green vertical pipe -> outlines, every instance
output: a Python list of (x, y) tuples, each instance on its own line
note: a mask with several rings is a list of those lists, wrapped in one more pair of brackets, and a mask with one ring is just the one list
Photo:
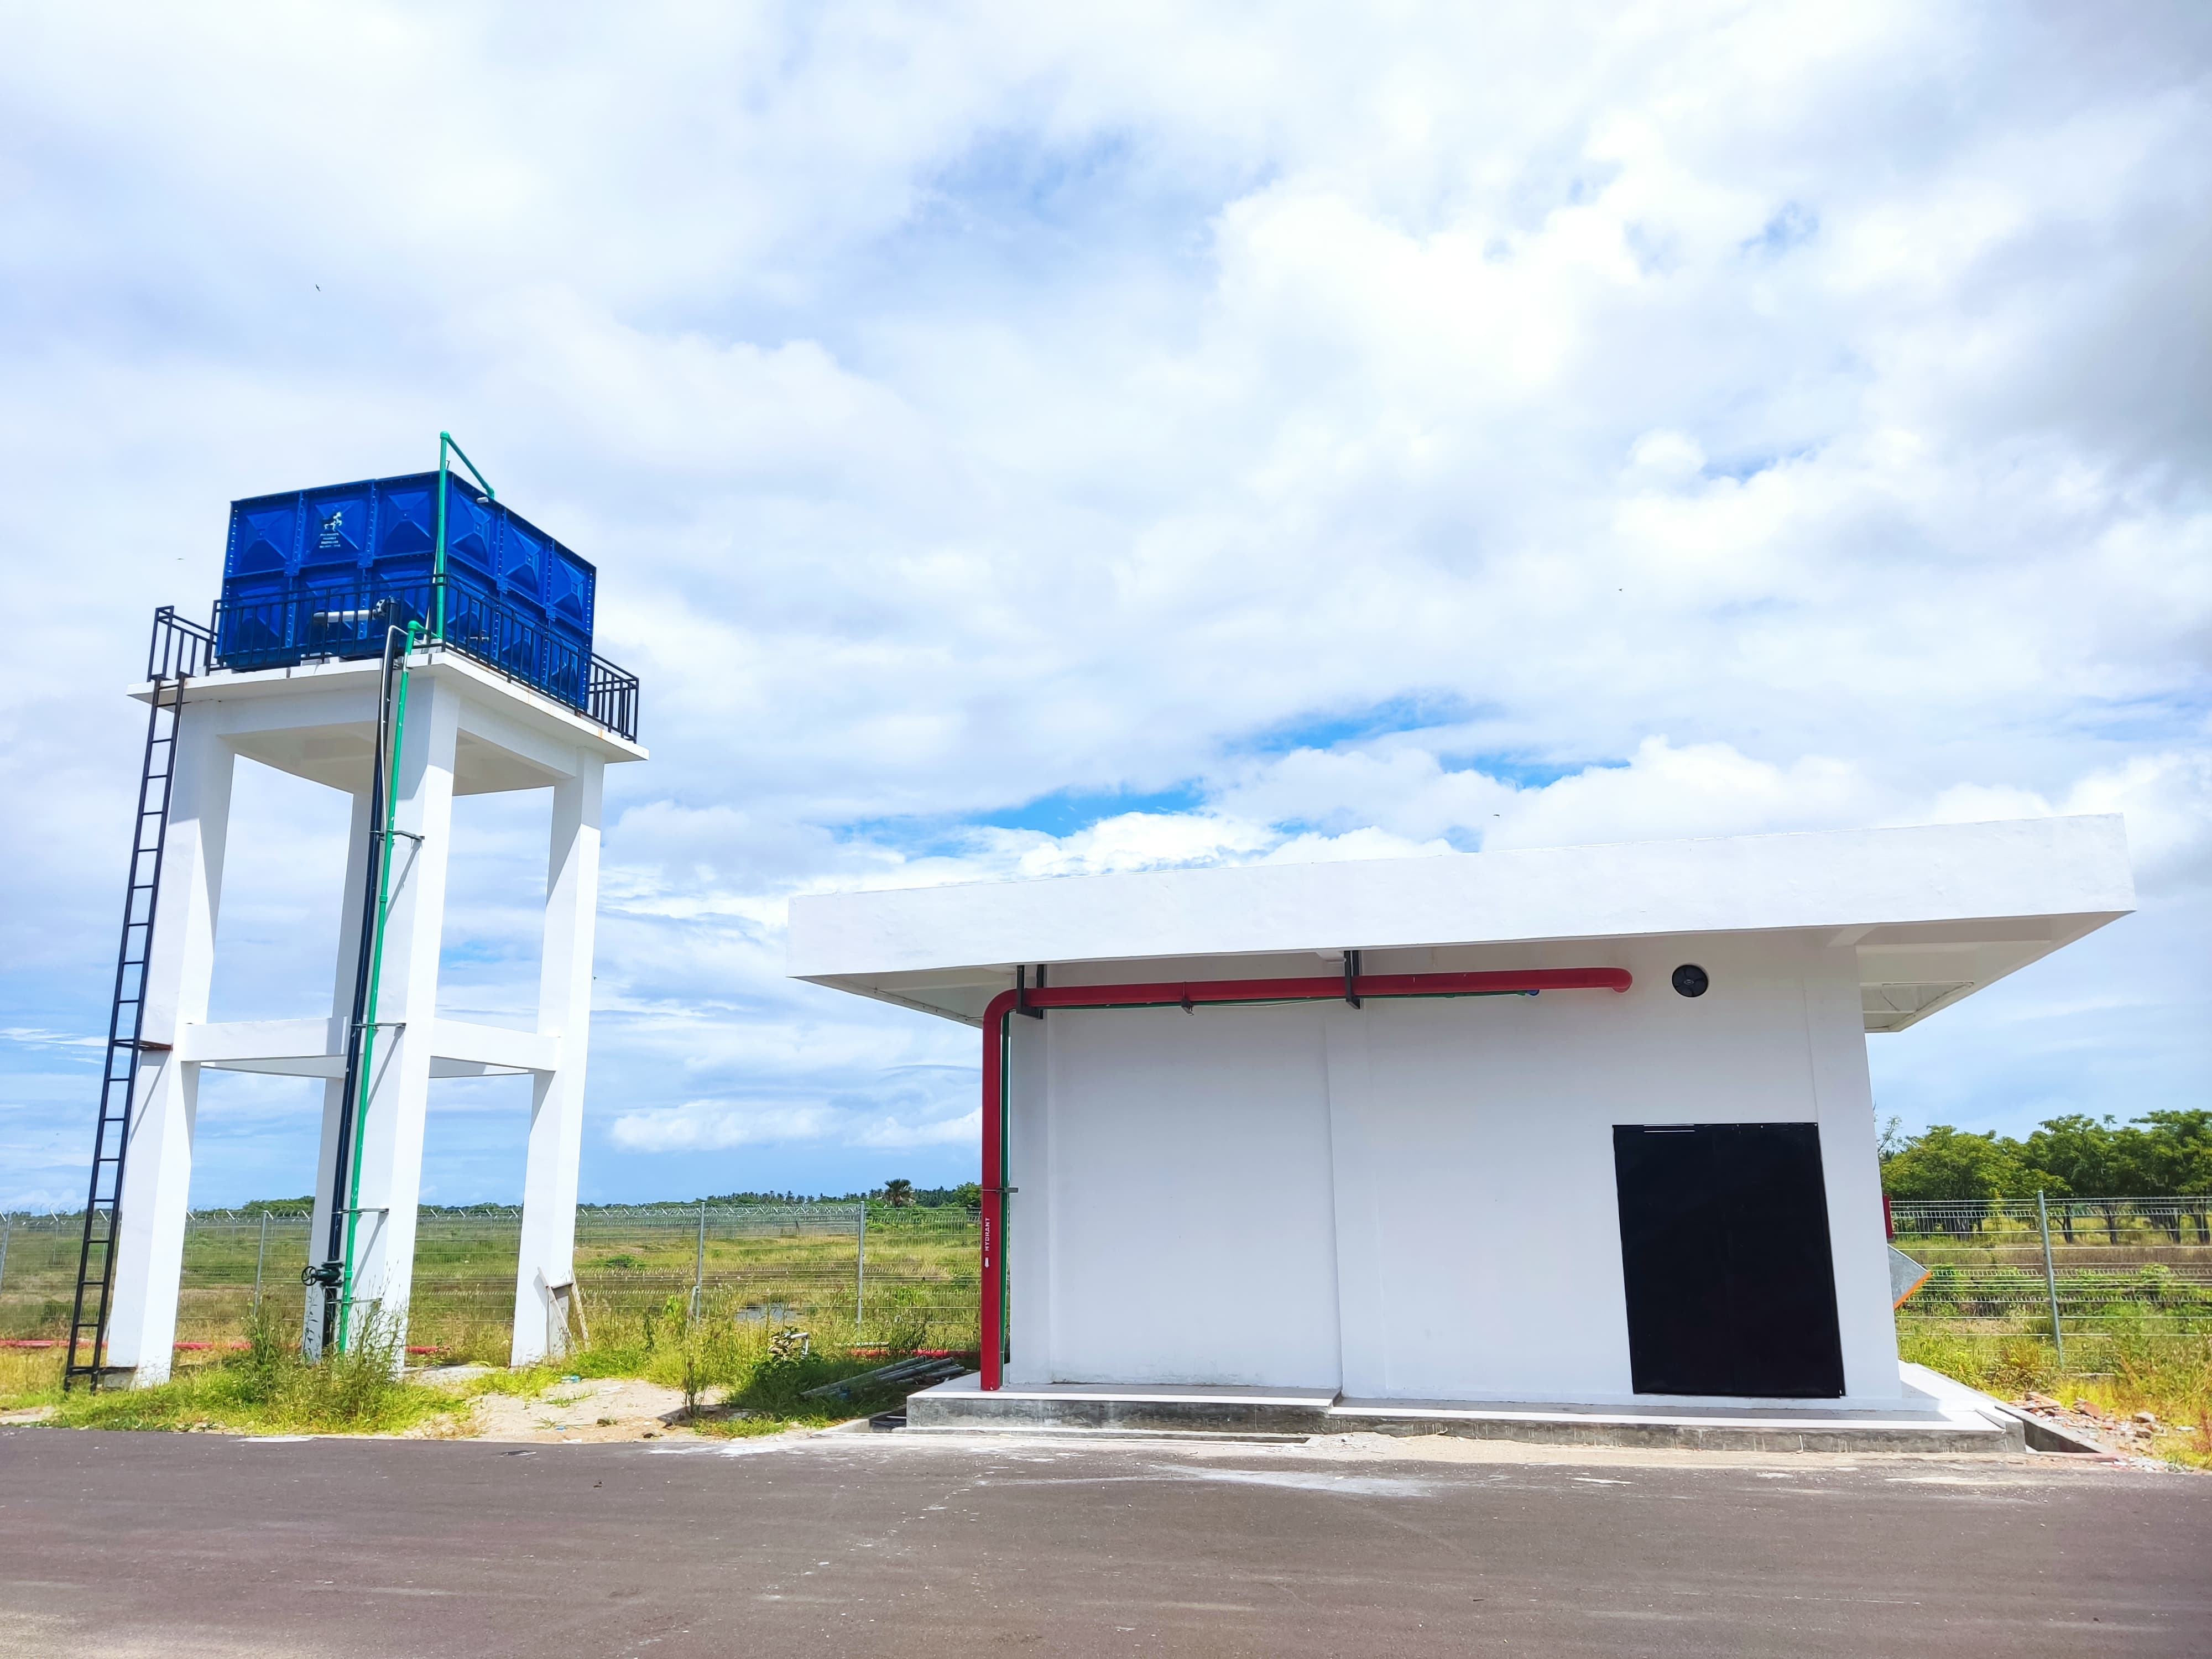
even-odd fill
[[(409, 673), (406, 658), (415, 649), (422, 624), (410, 623), (403, 657), (390, 754), (386, 758), (386, 821), (382, 838), (369, 985), (363, 1032), (358, 1098), (355, 1105), (353, 1162), (348, 1195), (343, 1273), (339, 1302), (338, 1348), (343, 1352), (349, 1337), (362, 1171), (365, 1146), (364, 1129), (370, 1091), (385, 928), (389, 909), (392, 846), (397, 815), (398, 764), (403, 748)], [(434, 617), (429, 636), (442, 642), (447, 633), (447, 494), (452, 458), (458, 457), (488, 498), (495, 500), (495, 490), (448, 432), (441, 430), (434, 568)]]
[(489, 499), (495, 500), (495, 490), (447, 431), (440, 432), (440, 461), (438, 476), (436, 533), (434, 562), (434, 621), (431, 636), (441, 641), (447, 637), (445, 583), (447, 570), (447, 494), (450, 469), (449, 456), (458, 456)]
[(390, 880), (409, 678), (408, 657), (415, 647), (420, 624), (410, 623), (403, 652), (390, 752), (386, 758), (386, 818), (380, 848), (378, 901), (373, 921), (374, 931), (370, 957), (370, 977), (362, 1035), (359, 1094), (355, 1108), (352, 1168), (349, 1179), (343, 1276), (339, 1302), (338, 1349), (344, 1352), (349, 1337), (366, 1121), (371, 1084), (381, 966), (390, 898)]
[(448, 475), (447, 453), (451, 436), (441, 430), (436, 495), (436, 531), (434, 556), (434, 619), (433, 637), (442, 641), (446, 636), (446, 615), (445, 580), (447, 566), (447, 505)]

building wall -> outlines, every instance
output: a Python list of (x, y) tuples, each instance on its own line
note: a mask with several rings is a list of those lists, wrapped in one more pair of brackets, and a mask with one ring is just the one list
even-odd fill
[[(1376, 953), (1364, 964), (1375, 973), (1571, 965), (1627, 966), (1637, 977), (1632, 992), (1259, 1008), (1053, 1012), (1044, 1022), (1016, 1020), (1012, 1133), (1013, 1321), (1009, 1382), (1182, 1382), (1339, 1387), (1351, 1398), (1603, 1400), (1632, 1396), (1610, 1133), (1614, 1123), (1814, 1121), (1821, 1130), (1849, 1398), (1894, 1399), (1899, 1392), (1854, 952), (1797, 934), (1735, 935)], [(1328, 972), (1316, 957), (1216, 963), (1206, 977)], [(1696, 1000), (1676, 995), (1668, 976), (1685, 960), (1707, 968), (1713, 988)], [(1066, 981), (1169, 977), (1150, 963), (1066, 976)]]
[(1249, 1006), (1188, 1015), (1177, 1009), (1128, 1010), (1092, 1018), (1047, 1017), (1047, 1075), (1051, 1110), (1050, 1341), (1054, 1369), (1069, 1376), (1138, 1381), (1334, 1387), (1340, 1374), (1328, 1105), (1321, 1029), (1308, 1009)]

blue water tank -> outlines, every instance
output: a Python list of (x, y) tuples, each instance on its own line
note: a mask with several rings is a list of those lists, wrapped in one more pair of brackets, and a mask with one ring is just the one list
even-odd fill
[(421, 623), (427, 635), (442, 625), (444, 643), (574, 706), (585, 706), (590, 681), (596, 569), (574, 552), (457, 474), (447, 473), (447, 574), (441, 608), (434, 579), (440, 474), (434, 471), (248, 498), (233, 502), (216, 639), (217, 661), (235, 670), (288, 666), (309, 658), (368, 656), (381, 650), (389, 625)]

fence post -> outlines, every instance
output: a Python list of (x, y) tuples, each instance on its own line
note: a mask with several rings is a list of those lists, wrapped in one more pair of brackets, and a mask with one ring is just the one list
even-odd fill
[(696, 1262), (695, 1269), (695, 1285), (691, 1300), (690, 1316), (695, 1322), (701, 1317), (703, 1287), (703, 1263), (707, 1218), (707, 1202), (702, 1200), (699, 1213)]
[(256, 1269), (252, 1301), (252, 1310), (257, 1313), (261, 1295), (269, 1219), (269, 1212), (264, 1210), (261, 1214), (259, 1240), (257, 1254)]
[(2047, 1293), (2058, 1366), (2062, 1371), (2065, 1367), (2063, 1331), (2050, 1237), (2047, 1203), (2044, 1191), (2039, 1188), (2038, 1197), (2039, 1225)]
[(12, 1215), (0, 1214), (0, 1285), (4, 1285), (4, 1273), (8, 1244), (12, 1228)]
[(864, 1311), (866, 1231), (866, 1201), (864, 1198), (860, 1204), (857, 1225), (856, 1279), (856, 1297), (854, 1336), (856, 1345), (860, 1340), (860, 1331)]

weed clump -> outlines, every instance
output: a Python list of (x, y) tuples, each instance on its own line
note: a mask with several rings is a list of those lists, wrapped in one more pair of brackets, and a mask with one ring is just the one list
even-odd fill
[(813, 1309), (805, 1328), (781, 1322), (785, 1308), (710, 1291), (696, 1317), (688, 1294), (623, 1309), (592, 1302), (586, 1336), (580, 1307), (576, 1345), (532, 1366), (506, 1368), (509, 1332), (489, 1320), (449, 1316), (429, 1331), (444, 1358), (483, 1358), (493, 1369), (475, 1376), (402, 1376), (395, 1334), (372, 1317), (348, 1352), (311, 1364), (298, 1353), (295, 1334), (263, 1312), (247, 1320), (244, 1347), (198, 1361), (184, 1358), (170, 1381), (157, 1387), (61, 1393), (59, 1351), (0, 1352), (0, 1407), (49, 1407), (48, 1422), (63, 1426), (156, 1430), (221, 1429), (251, 1433), (466, 1432), (476, 1397), (495, 1394), (533, 1399), (565, 1379), (641, 1378), (680, 1390), (686, 1426), (710, 1436), (754, 1435), (833, 1423), (898, 1405), (904, 1389), (869, 1389), (848, 1398), (807, 1398), (810, 1391), (868, 1371), (926, 1346), (932, 1334), (929, 1310), (890, 1304), (872, 1320), (866, 1345), (848, 1314)]
[(0, 1411), (36, 1407), (60, 1400), (61, 1381), (66, 1353), (65, 1346), (58, 1345), (45, 1349), (0, 1349)]
[(2067, 1332), (2068, 1370), (2060, 1370), (2053, 1344), (2041, 1335), (1980, 1335), (1946, 1330), (1908, 1328), (1899, 1330), (1899, 1356), (2002, 1398), (2018, 1400), (2031, 1391), (2054, 1395), (2070, 1406), (2078, 1399), (2106, 1416), (2126, 1419), (2148, 1412), (2162, 1425), (2150, 1449), (2157, 1455), (2189, 1466), (2212, 1469), (2212, 1334), (2161, 1328), (2148, 1317), (2116, 1312), (2099, 1331)]
[(926, 1316), (899, 1331), (892, 1353), (866, 1348), (851, 1352), (853, 1333), (845, 1324), (816, 1316), (811, 1330), (771, 1323), (732, 1297), (710, 1295), (699, 1317), (692, 1316), (689, 1296), (673, 1295), (630, 1313), (596, 1305), (591, 1316), (592, 1339), (551, 1364), (578, 1377), (639, 1377), (681, 1390), (687, 1425), (699, 1432), (719, 1436), (750, 1436), (830, 1424), (896, 1405), (904, 1395), (896, 1389), (863, 1394), (854, 1400), (807, 1399), (807, 1391), (872, 1370), (927, 1340)]
[(76, 1391), (61, 1397), (49, 1422), (65, 1427), (156, 1430), (223, 1429), (243, 1432), (391, 1433), (453, 1414), (457, 1403), (450, 1397), (411, 1386), (400, 1377), (396, 1363), (398, 1345), (388, 1322), (374, 1316), (365, 1319), (349, 1349), (311, 1364), (272, 1319), (258, 1312), (249, 1324), (246, 1348), (176, 1371), (167, 1382), (146, 1388)]

